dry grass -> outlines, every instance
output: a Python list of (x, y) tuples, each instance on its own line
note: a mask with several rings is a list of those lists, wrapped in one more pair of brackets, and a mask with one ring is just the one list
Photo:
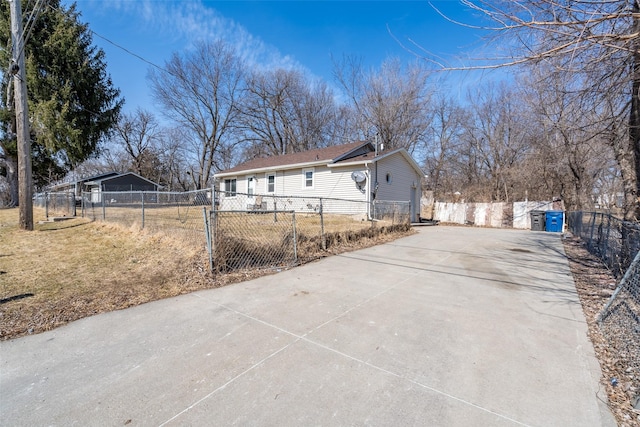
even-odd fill
[[(74, 219), (53, 223), (37, 223), (33, 232), (22, 231), (17, 228), (18, 209), (6, 209), (0, 211), (0, 339), (47, 330), (76, 319), (101, 312), (124, 308), (157, 299), (180, 294), (203, 286), (205, 277), (192, 273), (202, 264), (200, 251), (159, 235), (150, 235), (103, 223), (96, 223), (83, 219)], [(43, 213), (35, 211), (35, 219), (44, 218)]]
[[(203, 289), (218, 287), (272, 273), (272, 270), (247, 270), (213, 276), (207, 270), (207, 258), (203, 243), (187, 242), (177, 236), (140, 231), (136, 223), (130, 227), (78, 218), (52, 223), (37, 223), (33, 232), (18, 230), (18, 209), (0, 209), (0, 339), (4, 340), (49, 330), (74, 320), (100, 313), (121, 309), (151, 301)], [(367, 232), (361, 235), (348, 231), (333, 238), (339, 241), (327, 251), (322, 251), (307, 260), (378, 244), (411, 233), (408, 229), (396, 228), (385, 234)], [(34, 210), (35, 221), (45, 220), (44, 211)]]

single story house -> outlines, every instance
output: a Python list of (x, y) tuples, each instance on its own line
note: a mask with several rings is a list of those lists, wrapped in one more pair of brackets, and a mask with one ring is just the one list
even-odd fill
[(370, 216), (373, 202), (380, 201), (409, 202), (411, 206), (411, 221), (417, 221), (420, 212), (421, 180), (424, 174), (419, 166), (405, 149), (377, 152), (374, 145), (369, 142), (357, 142), (284, 155), (254, 159), (215, 174), (215, 178), (221, 193), (219, 204), (220, 210), (232, 210), (239, 206), (233, 199), (243, 195), (248, 197), (245, 209), (252, 209), (260, 195), (337, 199), (360, 201), (363, 212)]

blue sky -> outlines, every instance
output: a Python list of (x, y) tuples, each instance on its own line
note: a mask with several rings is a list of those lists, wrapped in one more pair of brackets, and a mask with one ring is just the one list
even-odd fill
[[(105, 51), (109, 74), (126, 99), (125, 110), (130, 111), (140, 107), (156, 112), (146, 77), (150, 62), (162, 67), (174, 52), (183, 52), (191, 48), (197, 40), (222, 38), (231, 43), (252, 63), (267, 67), (299, 67), (312, 76), (321, 78), (333, 85), (332, 56), (339, 59), (344, 55), (354, 55), (362, 58), (367, 67), (378, 67), (387, 57), (394, 56), (404, 61), (414, 61), (416, 56), (402, 47), (400, 43), (412, 46), (412, 41), (432, 54), (459, 66), (459, 56), (481, 48), (480, 33), (449, 22), (441, 16), (425, 1), (301, 1), (254, 1), (242, 0), (228, 1), (174, 0), (77, 0), (77, 6), (82, 15), (81, 19), (95, 32), (94, 43)], [(475, 17), (456, 1), (436, 1), (432, 3), (450, 17), (472, 23)], [(143, 58), (146, 62), (101, 38), (101, 36)]]

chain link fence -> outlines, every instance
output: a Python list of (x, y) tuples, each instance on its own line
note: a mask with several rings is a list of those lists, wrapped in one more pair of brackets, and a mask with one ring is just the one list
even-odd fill
[(34, 194), (33, 199), (33, 206), (45, 209), (45, 214), (47, 219), (51, 217), (75, 217), (77, 212), (76, 209), (79, 202), (73, 192), (43, 192)]
[(327, 198), (216, 192), (209, 190), (187, 192), (84, 192), (82, 198), (82, 215), (93, 220), (117, 223), (125, 227), (163, 232), (200, 246), (206, 246), (212, 270), (216, 272), (228, 272), (242, 269), (279, 268), (316, 258), (331, 246), (350, 244), (364, 238), (373, 237), (391, 226), (409, 226), (411, 206), (409, 202), (380, 202), (368, 203), (363, 201)]
[(217, 192), (216, 197), (216, 209), (224, 211), (248, 211), (253, 212), (276, 211), (293, 211), (299, 214), (336, 216), (362, 222), (374, 220), (392, 224), (399, 224), (409, 222), (411, 213), (411, 205), (409, 201), (385, 201), (375, 200), (371, 202), (360, 200), (297, 196), (267, 195), (233, 192)]
[(624, 372), (625, 378), (616, 379), (626, 391), (631, 393), (634, 407), (640, 410), (640, 251), (636, 256), (611, 297), (599, 315), (598, 323), (610, 346), (614, 349), (617, 361), (625, 367)]
[(600, 258), (621, 281), (607, 303), (598, 316), (598, 324), (618, 363), (623, 366), (626, 378), (615, 379), (633, 396), (633, 403), (636, 408), (640, 408), (640, 243), (640, 225), (624, 221), (609, 214), (592, 212), (570, 212), (567, 217), (569, 229), (573, 234), (580, 237), (589, 251)]
[(640, 225), (622, 220), (607, 213), (574, 211), (567, 213), (568, 226), (573, 235), (580, 237), (590, 252), (600, 258), (611, 270), (617, 278), (621, 278), (630, 265), (636, 254), (640, 249)]
[(316, 258), (323, 251), (334, 245), (346, 244), (379, 234), (384, 226), (409, 225), (411, 206), (409, 202), (374, 202), (329, 198), (273, 195), (262, 195), (234, 192), (219, 192), (215, 198), (215, 209), (212, 213), (212, 264), (216, 271), (228, 271), (241, 268), (277, 268)]
[(411, 223), (411, 203), (407, 201), (406, 202), (396, 201), (380, 201), (376, 200), (373, 204), (373, 210), (372, 217), (376, 220), (392, 224), (392, 225), (396, 224)]
[(128, 228), (144, 229), (153, 232), (162, 232), (190, 243), (202, 246), (206, 243), (204, 219), (213, 206), (210, 189), (186, 192), (84, 192), (82, 198), (82, 216), (94, 220), (115, 223)]
[(215, 211), (211, 211), (212, 265), (215, 271), (221, 273), (244, 269), (271, 269), (295, 265), (297, 261), (296, 213), (292, 211), (262, 211), (258, 212), (238, 211)]

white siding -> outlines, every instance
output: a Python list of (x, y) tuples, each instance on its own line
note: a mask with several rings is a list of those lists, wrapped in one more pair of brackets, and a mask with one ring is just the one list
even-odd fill
[[(420, 188), (421, 176), (404, 157), (399, 153), (379, 160), (377, 167), (378, 181), (378, 190), (376, 196), (376, 200), (381, 201), (409, 201), (411, 204), (411, 221), (416, 221), (420, 211), (420, 199), (421, 193)], [(389, 174), (390, 182), (386, 181)], [(373, 166), (375, 172), (376, 167)]]
[(365, 171), (363, 167), (331, 168), (324, 166), (318, 166), (314, 168), (313, 184), (313, 188), (304, 188), (304, 178), (302, 169), (279, 171), (276, 178), (277, 186), (277, 194), (306, 197), (338, 198), (343, 199), (366, 201), (366, 191), (360, 191), (357, 185), (351, 178), (351, 173), (355, 170)]
[[(316, 165), (313, 169), (313, 188), (305, 187), (303, 168), (286, 170), (276, 170), (246, 175), (240, 173), (236, 176), (238, 193), (247, 193), (247, 176), (254, 176), (256, 180), (255, 187), (255, 195), (291, 196), (308, 198), (339, 199), (357, 201), (361, 203), (341, 203), (328, 201), (323, 205), (326, 211), (350, 213), (367, 213), (369, 207), (367, 203), (370, 199), (368, 192), (372, 191), (375, 180), (375, 165), (354, 164), (354, 165), (329, 167), (325, 165)], [(400, 152), (381, 159), (378, 163), (379, 186), (376, 199), (384, 201), (411, 201), (413, 213), (419, 213), (420, 201), (420, 186), (421, 174), (416, 171)], [(226, 198), (222, 192), (220, 209), (247, 209), (247, 203), (242, 202), (247, 199), (240, 196), (233, 198)], [(359, 185), (351, 179), (351, 174), (355, 171), (363, 172), (367, 177), (366, 181)], [(268, 183), (267, 176), (271, 173), (275, 174), (275, 193), (267, 193), (267, 187)], [(387, 173), (391, 174), (393, 180), (389, 184), (384, 180)], [(272, 205), (267, 205), (270, 210)]]
[[(383, 159), (378, 162), (377, 170), (378, 176), (378, 190), (376, 200), (401, 201), (411, 201), (411, 187), (419, 188), (421, 177), (399, 152), (397, 154)], [(387, 183), (386, 178), (387, 174), (391, 174), (391, 184)]]

